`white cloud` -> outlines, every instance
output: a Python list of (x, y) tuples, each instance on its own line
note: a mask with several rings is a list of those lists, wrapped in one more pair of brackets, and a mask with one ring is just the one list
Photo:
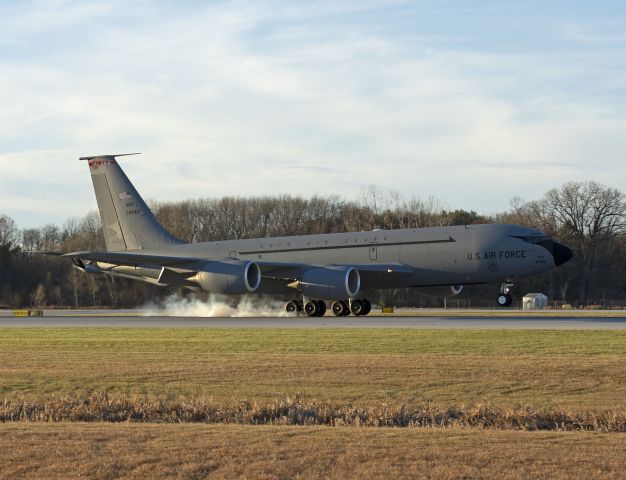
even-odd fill
[[(384, 19), (391, 9), (409, 7), (398, 2), (387, 7), (385, 2), (317, 3), (302, 7), (272, 1), (259, 3), (220, 3), (183, 7), (167, 3), (42, 2), (17, 4), (0, 21), (0, 45), (13, 45), (16, 54), (0, 57), (0, 149), (0, 211), (45, 222), (79, 214), (95, 206), (86, 169), (75, 160), (80, 155), (143, 150), (144, 158), (125, 159), (122, 164), (147, 198), (171, 199), (206, 196), (284, 193), (356, 195), (361, 185), (372, 183), (410, 195), (437, 195), (453, 207), (491, 211), (505, 208), (514, 194), (532, 198), (565, 181), (593, 179), (619, 187), (626, 179), (620, 156), (626, 146), (624, 109), (589, 80), (608, 81), (613, 92), (626, 81), (623, 68), (615, 68), (612, 51), (594, 50), (569, 54), (556, 50), (495, 52), (488, 43), (482, 48), (459, 46), (464, 34), (451, 19), (449, 31), (395, 35)], [(5, 194), (6, 186), (31, 178), (39, 178), (40, 193), (52, 201), (33, 201), (29, 188)]]

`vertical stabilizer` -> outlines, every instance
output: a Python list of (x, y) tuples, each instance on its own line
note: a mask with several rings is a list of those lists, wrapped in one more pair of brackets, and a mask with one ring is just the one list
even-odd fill
[(115, 158), (123, 155), (101, 155), (79, 158), (88, 161), (103, 227), (106, 247), (108, 251), (118, 251), (165, 247), (171, 245), (183, 243), (167, 231), (157, 220), (120, 167)]

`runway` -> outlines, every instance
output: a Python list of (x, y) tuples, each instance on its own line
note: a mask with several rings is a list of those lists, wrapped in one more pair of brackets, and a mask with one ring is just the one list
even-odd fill
[(626, 330), (626, 316), (607, 312), (604, 316), (554, 315), (544, 314), (540, 316), (524, 315), (521, 311), (512, 316), (493, 313), (468, 312), (467, 316), (459, 312), (447, 315), (439, 311), (434, 314), (380, 316), (370, 315), (366, 317), (341, 317), (327, 316), (319, 318), (299, 317), (263, 317), (219, 318), (165, 316), (161, 315), (141, 316), (135, 311), (45, 311), (42, 317), (15, 317), (8, 311), (0, 312), (0, 327), (47, 327), (60, 328), (64, 327), (135, 328), (359, 328), (432, 329), (547, 329), (602, 330)]

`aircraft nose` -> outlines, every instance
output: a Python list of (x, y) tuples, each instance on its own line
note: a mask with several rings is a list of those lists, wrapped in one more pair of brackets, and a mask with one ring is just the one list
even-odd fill
[(568, 261), (573, 257), (573, 253), (571, 249), (564, 245), (554, 241), (553, 245), (552, 252), (554, 260), (556, 266), (560, 266)]

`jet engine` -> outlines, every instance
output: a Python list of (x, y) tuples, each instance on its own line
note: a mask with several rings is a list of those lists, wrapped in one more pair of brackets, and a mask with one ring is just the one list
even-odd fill
[(257, 263), (248, 261), (218, 261), (206, 263), (191, 279), (207, 292), (225, 294), (239, 294), (252, 293), (258, 290), (261, 282), (261, 272)]
[(347, 300), (345, 299), (356, 297), (360, 289), (360, 276), (358, 271), (355, 267), (335, 266), (312, 268), (304, 273), (298, 284), (303, 294), (309, 297), (314, 298), (328, 300)]

